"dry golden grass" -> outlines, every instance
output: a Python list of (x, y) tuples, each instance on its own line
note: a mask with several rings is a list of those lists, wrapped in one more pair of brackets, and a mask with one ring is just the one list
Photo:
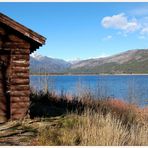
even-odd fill
[(104, 117), (103, 115), (95, 113), (94, 114), (90, 113), (87, 113), (86, 116), (86, 121), (81, 127), (81, 131), (83, 131), (82, 138), (82, 145), (105, 145), (110, 146), (110, 145), (114, 146), (133, 145), (147, 145), (148, 143), (148, 125), (146, 124), (140, 126), (140, 124), (138, 125), (131, 125), (130, 129), (128, 126), (122, 124), (122, 121), (113, 117), (110, 113), (108, 114)]
[[(85, 146), (89, 145), (96, 146), (125, 146), (129, 145), (140, 146), (144, 146), (148, 145), (148, 108), (140, 108), (135, 105), (126, 103), (123, 101), (114, 99), (98, 100), (94, 100), (90, 94), (86, 95), (79, 99), (80, 98), (70, 100), (62, 97), (58, 98), (49, 94), (39, 94), (38, 97), (37, 102), (39, 106), (35, 109), (44, 108), (45, 110), (45, 106), (50, 107), (48, 113), (51, 113), (51, 108), (51, 107), (55, 106), (59, 111), (59, 108), (61, 112), (64, 117), (60, 116), (57, 120), (55, 117), (51, 120), (45, 125), (45, 124), (39, 129), (37, 138), (32, 142), (32, 145), (80, 145)], [(33, 96), (34, 100), (36, 100), (36, 97), (37, 96)], [(72, 113), (67, 115), (67, 111)], [(36, 101), (33, 103), (36, 105)]]
[(48, 126), (45, 128), (41, 129), (39, 134), (38, 136), (37, 145), (80, 145), (85, 146), (89, 145), (96, 146), (116, 146), (135, 145), (141, 145), (145, 146), (148, 145), (148, 125), (147, 123), (143, 124), (131, 125), (131, 127), (122, 124), (121, 120), (118, 119), (113, 117), (110, 113), (105, 116), (99, 113), (96, 113), (89, 110), (86, 110), (83, 115), (80, 116), (75, 114), (71, 114), (60, 120), (57, 123), (54, 127)]

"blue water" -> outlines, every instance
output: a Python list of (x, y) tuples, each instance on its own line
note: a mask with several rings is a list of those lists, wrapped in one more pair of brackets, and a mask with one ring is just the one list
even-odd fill
[(136, 103), (141, 106), (143, 106), (148, 105), (148, 75), (94, 75), (90, 76), (30, 76), (30, 86), (37, 90), (41, 90), (45, 88), (46, 87), (48, 87), (50, 91), (55, 91), (57, 94), (64, 93), (72, 95), (76, 95), (78, 96), (84, 94), (90, 93), (97, 99), (98, 97), (101, 98), (111, 97), (121, 99), (127, 101), (127, 102)]

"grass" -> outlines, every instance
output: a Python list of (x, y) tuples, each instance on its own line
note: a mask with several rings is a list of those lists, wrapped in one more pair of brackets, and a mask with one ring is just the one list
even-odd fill
[(116, 146), (135, 145), (148, 145), (148, 126), (147, 124), (139, 125), (141, 124), (133, 125), (129, 128), (128, 126), (122, 124), (122, 121), (116, 118), (112, 117), (112, 115), (108, 113), (105, 117), (104, 115), (99, 113), (95, 113), (89, 110), (88, 110), (83, 113), (85, 114), (80, 116), (76, 114), (70, 114), (59, 120), (54, 127), (50, 126), (46, 126), (46, 128), (42, 128), (39, 133), (37, 143), (35, 144), (40, 145), (68, 145), (72, 146), (77, 145), (82, 146), (86, 146), (90, 145), (95, 146)]
[(124, 102), (123, 101), (109, 98), (104, 100), (94, 100), (92, 95), (86, 94), (79, 98), (75, 97), (71, 99), (65, 95), (57, 96), (53, 93), (49, 93), (48, 90), (46, 93), (42, 92), (32, 93), (30, 99), (31, 99), (30, 112), (32, 119), (25, 118), (17, 121), (12, 121), (8, 122), (0, 128), (0, 143), (11, 145), (22, 145), (45, 146), (58, 146), (62, 145), (69, 146), (89, 146), (87, 145), (96, 146), (148, 146), (148, 108), (139, 108), (138, 106)]
[[(43, 123), (43, 126), (39, 128), (37, 137), (32, 141), (32, 145), (76, 145), (85, 146), (89, 145), (108, 146), (126, 146), (124, 145), (144, 146), (148, 145), (148, 108), (139, 108), (137, 105), (129, 104), (119, 100), (109, 98), (104, 100), (94, 100), (91, 95), (89, 96), (87, 95), (81, 96), (81, 99), (76, 97), (70, 100), (65, 96), (59, 97), (52, 94), (47, 91), (46, 93), (41, 92), (37, 93), (31, 95), (32, 106), (30, 114), (33, 118), (40, 117), (47, 117), (48, 120), (46, 122), (46, 118), (42, 118), (41, 123)], [(39, 112), (36, 111), (39, 110)]]

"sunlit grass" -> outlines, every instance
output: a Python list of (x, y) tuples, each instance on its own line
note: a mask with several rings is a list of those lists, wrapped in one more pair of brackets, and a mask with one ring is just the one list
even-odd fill
[(115, 146), (136, 145), (148, 145), (148, 124), (138, 124), (134, 125), (134, 124), (129, 127), (127, 126), (129, 125), (124, 125), (121, 120), (114, 117), (109, 113), (105, 116), (104, 115), (100, 113), (96, 113), (90, 110), (86, 110), (83, 115), (80, 116), (72, 113), (60, 119), (59, 120), (54, 127), (48, 126), (45, 128), (40, 129), (40, 132), (39, 132), (37, 144), (40, 145), (78, 145), (85, 146), (90, 145), (94, 146), (98, 145), (99, 146)]
[[(148, 145), (148, 109), (139, 107), (135, 104), (130, 104), (126, 102), (117, 99), (109, 98), (94, 99), (92, 94), (88, 91), (82, 94), (80, 92), (79, 96), (72, 96), (71, 100), (66, 95), (58, 96), (48, 91), (44, 92), (40, 92), (36, 94), (31, 94), (31, 100), (34, 107), (31, 112), (35, 117), (39, 115), (39, 117), (53, 117), (53, 119), (48, 122), (50, 124), (43, 125), (38, 131), (38, 135), (36, 139), (31, 145), (68, 145), (72, 146), (76, 145), (85, 146), (89, 145), (96, 146), (140, 146), (144, 146)], [(58, 114), (59, 118), (55, 118)]]

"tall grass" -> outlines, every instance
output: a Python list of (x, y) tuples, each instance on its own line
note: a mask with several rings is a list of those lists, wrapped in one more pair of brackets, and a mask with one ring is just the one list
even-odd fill
[(134, 94), (136, 90), (130, 87), (133, 87), (133, 82), (129, 87), (129, 95), (132, 104), (129, 104), (123, 101), (109, 98), (106, 98), (107, 91), (105, 85), (98, 87), (97, 94), (98, 92), (99, 98), (96, 100), (88, 87), (88, 89), (81, 89), (82, 84), (80, 83), (77, 84), (78, 96), (74, 96), (69, 100), (63, 92), (61, 96), (56, 96), (55, 93), (48, 91), (48, 82), (45, 86), (44, 92), (32, 93), (31, 96), (31, 103), (30, 112), (32, 117), (50, 117), (62, 115), (58, 120), (54, 121), (52, 125), (50, 124), (40, 129), (37, 139), (37, 145), (80, 145), (85, 146), (89, 145), (108, 146), (126, 146), (124, 145), (144, 146), (148, 145), (148, 109), (142, 109), (132, 103), (137, 100)]
[(81, 99), (76, 100), (74, 99), (70, 100), (66, 99), (66, 96), (61, 96), (64, 98), (54, 96), (48, 92), (46, 93), (41, 92), (35, 95), (37, 96), (32, 96), (36, 100), (32, 100), (35, 106), (37, 102), (37, 105), (33, 110), (43, 117), (50, 117), (62, 115), (59, 119), (54, 121), (50, 120), (48, 124), (39, 130), (39, 133), (37, 138), (36, 145), (80, 145), (84, 146), (91, 145), (117, 146), (134, 145), (144, 145), (142, 146), (148, 145), (148, 110), (141, 109), (136, 106), (132, 104), (128, 104), (122, 101), (113, 99), (103, 100), (95, 100), (89, 96), (84, 95)]
[(40, 133), (38, 137), (38, 145), (75, 145), (86, 146), (90, 145), (95, 146), (119, 146), (132, 145), (137, 146), (144, 145), (148, 145), (148, 124), (142, 124), (144, 125), (136, 124), (138, 125), (133, 125), (129, 128), (128, 126), (122, 124), (121, 120), (114, 118), (109, 112), (105, 117), (103, 114), (94, 112), (90, 110), (86, 110), (83, 115), (79, 116), (75, 114), (70, 114), (68, 115), (54, 127), (50, 127), (50, 126), (45, 129), (41, 129)]

